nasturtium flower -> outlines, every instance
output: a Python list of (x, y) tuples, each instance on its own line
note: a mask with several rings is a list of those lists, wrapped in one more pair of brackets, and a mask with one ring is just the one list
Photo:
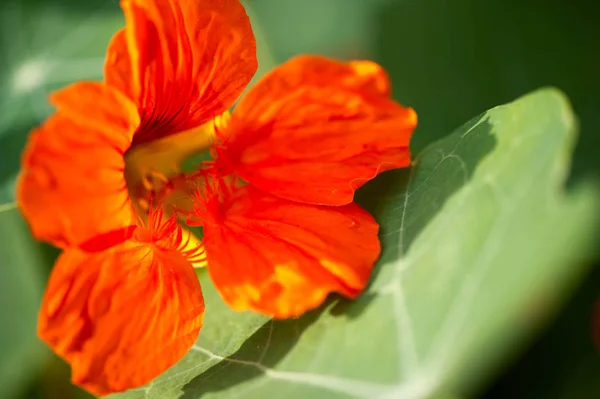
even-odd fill
[[(50, 99), (58, 110), (31, 134), (23, 156), (17, 192), (19, 206), (35, 237), (64, 249), (52, 271), (39, 314), (38, 335), (72, 366), (72, 381), (99, 396), (144, 385), (178, 361), (194, 343), (202, 326), (204, 302), (194, 267), (205, 266), (222, 298), (235, 310), (252, 310), (277, 318), (297, 316), (320, 305), (331, 291), (353, 299), (363, 290), (380, 251), (377, 221), (353, 201), (355, 189), (385, 170), (409, 166), (409, 140), (416, 123), (416, 113), (391, 100), (389, 79), (380, 66), (368, 61), (341, 62), (314, 56), (295, 57), (262, 78), (228, 114), (256, 70), (256, 48), (248, 17), (238, 0), (121, 0), (127, 25), (113, 37), (107, 52), (104, 82), (78, 82), (53, 94)], [(210, 147), (214, 160), (185, 175), (178, 169), (184, 158)], [(201, 241), (184, 224), (203, 226)]]
[(22, 158), (22, 169), (17, 188), (18, 205), (29, 224), (34, 236), (65, 249), (53, 269), (39, 315), (38, 335), (72, 366), (74, 382), (95, 394), (102, 395), (146, 384), (181, 358), (195, 342), (201, 327), (204, 310), (202, 294), (193, 266), (205, 262), (202, 246), (168, 214), (171, 209), (157, 207), (154, 200), (168, 193), (177, 174), (174, 166), (184, 158), (210, 144), (220, 115), (231, 107), (250, 80), (257, 67), (255, 41), (246, 12), (238, 0), (123, 0), (121, 4), (126, 18), (126, 27), (115, 35), (107, 51), (104, 82), (81, 82), (54, 93), (50, 100), (58, 109), (44, 124), (32, 132)]
[(410, 163), (409, 140), (416, 125), (416, 114), (412, 109), (402, 107), (390, 98), (389, 79), (381, 67), (369, 61), (341, 62), (315, 56), (301, 56), (290, 60), (263, 77), (239, 102), (225, 127), (217, 132), (218, 140), (213, 146), (214, 157), (213, 172), (222, 175), (234, 174), (248, 183), (248, 187), (224, 189), (219, 206), (212, 205), (212, 216), (207, 217), (201, 194), (197, 196), (196, 217), (190, 218), (204, 226), (204, 240), (210, 276), (224, 299), (232, 308), (239, 310), (252, 309), (278, 318), (297, 316), (321, 303), (329, 292), (336, 292), (350, 298), (356, 297), (364, 288), (380, 249), (377, 237), (378, 225), (368, 213), (352, 202), (356, 189), (382, 171), (406, 166)]

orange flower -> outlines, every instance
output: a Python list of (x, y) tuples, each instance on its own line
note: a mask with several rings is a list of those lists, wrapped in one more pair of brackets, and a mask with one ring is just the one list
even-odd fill
[(18, 203), (36, 238), (47, 241), (65, 249), (54, 267), (39, 316), (38, 335), (73, 367), (73, 381), (96, 395), (102, 395), (146, 384), (181, 358), (193, 344), (201, 327), (204, 309), (202, 294), (192, 265), (204, 262), (205, 257), (196, 240), (161, 209), (154, 206), (153, 200), (168, 195), (178, 172), (175, 165), (184, 158), (209, 145), (213, 138), (215, 119), (232, 106), (257, 69), (255, 42), (245, 10), (237, 0), (211, 0), (199, 4), (197, 0), (122, 0), (127, 26), (115, 35), (108, 49), (104, 82), (79, 82), (54, 94), (50, 99), (59, 109), (43, 125), (33, 131), (23, 155), (22, 170), (17, 189)]
[(212, 147), (216, 158), (211, 170), (218, 175), (236, 174), (253, 187), (239, 188), (236, 183), (224, 188), (222, 184), (210, 184), (196, 195), (195, 215), (189, 221), (204, 226), (204, 241), (211, 278), (225, 301), (233, 308), (239, 310), (251, 309), (278, 318), (297, 316), (321, 304), (329, 292), (336, 292), (350, 298), (356, 297), (366, 286), (372, 267), (379, 254), (378, 225), (368, 213), (352, 202), (355, 190), (382, 171), (408, 166), (410, 160), (409, 141), (416, 124), (416, 114), (412, 109), (402, 107), (390, 99), (389, 78), (378, 65), (367, 61), (344, 63), (314, 56), (302, 56), (288, 61), (260, 80), (237, 105), (227, 126), (219, 132), (220, 140)]
[[(180, 359), (195, 341), (202, 323), (204, 304), (193, 266), (208, 264), (208, 271), (223, 299), (237, 310), (251, 309), (278, 318), (296, 316), (319, 305), (331, 291), (354, 299), (365, 287), (380, 250), (377, 222), (353, 201), (354, 190), (381, 171), (409, 165), (408, 143), (416, 122), (416, 114), (391, 100), (389, 81), (382, 68), (368, 61), (343, 63), (319, 57), (296, 57), (266, 76), (242, 99), (228, 122), (226, 115), (256, 70), (255, 44), (246, 13), (238, 0), (122, 0), (127, 24), (109, 44), (104, 82), (80, 82), (57, 92), (51, 98), (58, 111), (32, 133), (24, 153), (18, 189), (18, 203), (35, 236), (65, 249), (53, 270), (39, 316), (38, 335), (73, 367), (73, 381), (95, 394), (104, 395), (146, 384)], [(189, 176), (181, 175), (178, 166), (187, 157), (212, 145), (215, 160)], [(184, 220), (204, 228), (203, 244), (178, 222)]]

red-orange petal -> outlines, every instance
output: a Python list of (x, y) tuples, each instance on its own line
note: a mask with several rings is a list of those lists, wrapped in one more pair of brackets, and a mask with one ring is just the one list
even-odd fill
[(308, 310), (319, 306), (330, 292), (336, 292), (350, 298), (356, 297), (366, 286), (373, 266), (379, 254), (378, 225), (368, 213), (354, 203), (344, 206), (332, 208), (296, 203), (267, 194), (250, 186), (246, 186), (237, 190), (225, 199), (218, 210), (212, 209), (213, 218), (204, 217), (204, 240), (210, 276), (225, 301), (236, 310), (250, 309), (278, 318), (297, 316)]
[(17, 187), (17, 200), (19, 207), (29, 224), (35, 237), (62, 247), (78, 244), (96, 235), (135, 223), (136, 217), (130, 202), (124, 176), (124, 154), (131, 143), (132, 135), (139, 122), (135, 106), (125, 96), (101, 83), (89, 83), (85, 82), (70, 86), (54, 94), (51, 99), (59, 107), (59, 112), (51, 116), (42, 126), (35, 129), (30, 136), (22, 157), (22, 168)]
[(67, 249), (59, 258), (52, 272), (39, 315), (37, 335), (72, 366), (72, 382), (99, 396), (135, 388), (146, 384), (177, 362), (195, 342), (202, 324), (204, 304), (199, 283), (189, 259), (176, 247), (157, 241), (147, 229), (139, 227), (129, 232), (130, 239), (110, 248), (96, 252), (86, 252), (76, 248)]
[(217, 149), (218, 161), (226, 170), (233, 170), (251, 184), (282, 198), (309, 203), (328, 205), (343, 205), (352, 202), (355, 190), (382, 171), (408, 166), (410, 162), (409, 141), (417, 121), (415, 112), (396, 103), (389, 96), (390, 90), (389, 81), (383, 69), (373, 62), (363, 61), (345, 63), (314, 56), (303, 56), (292, 59), (265, 76), (244, 96), (235, 110), (229, 126), (222, 134), (224, 140)]
[(135, 144), (152, 140), (199, 126), (230, 108), (247, 85), (257, 68), (256, 47), (248, 16), (239, 0), (211, 0), (200, 2), (196, 0), (122, 0), (121, 4), (126, 18), (126, 27), (115, 35), (108, 49), (105, 70), (105, 81), (130, 96), (139, 107), (143, 124), (134, 137)]

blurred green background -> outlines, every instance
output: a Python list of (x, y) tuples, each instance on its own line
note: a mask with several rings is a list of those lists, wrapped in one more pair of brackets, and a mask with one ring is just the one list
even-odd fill
[[(363, 58), (378, 61), (391, 73), (395, 98), (417, 110), (420, 122), (412, 144), (414, 153), (481, 112), (542, 86), (555, 85), (567, 93), (580, 120), (581, 135), (574, 159), (571, 181), (600, 174), (600, 3), (592, 0), (499, 0), (246, 0), (259, 40), (260, 73), (297, 53), (319, 53), (344, 59)], [(111, 35), (124, 23), (116, 0), (4, 0), (0, 6), (0, 211), (0, 253), (0, 398), (84, 398), (88, 395), (68, 383), (69, 369), (40, 344), (35, 337), (35, 319), (41, 295), (55, 251), (30, 241), (26, 227), (10, 204), (14, 198), (13, 188), (21, 151), (29, 130), (52, 112), (46, 101), (51, 90), (80, 79), (101, 79), (104, 52)], [(592, 341), (592, 310), (600, 294), (600, 270), (596, 267), (565, 308), (529, 348), (505, 367), (504, 371), (480, 396), (484, 398), (600, 398), (600, 353)], [(17, 269), (2, 266), (16, 264), (23, 265)], [(16, 253), (13, 248), (30, 248)]]

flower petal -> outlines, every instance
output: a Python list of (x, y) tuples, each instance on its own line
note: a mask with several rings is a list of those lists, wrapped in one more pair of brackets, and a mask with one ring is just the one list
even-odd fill
[(148, 242), (135, 241), (135, 231), (129, 240), (100, 252), (87, 252), (77, 249), (67, 249), (59, 258), (53, 270), (42, 304), (39, 316), (38, 335), (72, 366), (72, 381), (98, 396), (138, 387), (149, 382), (177, 362), (195, 342), (202, 324), (204, 305), (199, 282), (189, 261), (180, 251)]
[(133, 224), (136, 218), (130, 202), (124, 176), (124, 154), (131, 143), (132, 134), (139, 122), (135, 108), (129, 100), (117, 91), (99, 83), (81, 83), (63, 89), (52, 96), (52, 100), (59, 108), (59, 112), (51, 116), (42, 126), (35, 129), (30, 136), (22, 158), (22, 169), (17, 188), (17, 198), (20, 209), (29, 223), (35, 237), (62, 247), (80, 243), (98, 234)]
[(134, 138), (134, 143), (138, 144), (199, 126), (230, 108), (253, 76), (257, 67), (255, 40), (245, 11), (239, 0), (211, 0), (200, 3), (196, 0), (123, 0), (121, 4), (127, 21), (126, 27), (115, 35), (108, 49), (105, 71), (106, 81), (131, 97), (139, 107), (143, 123)]
[(366, 61), (344, 63), (313, 56), (304, 56), (290, 60), (267, 75), (252, 88), (235, 109), (229, 127), (222, 133), (223, 141), (216, 149), (220, 164), (227, 170), (233, 170), (251, 184), (280, 197), (313, 204), (342, 205), (352, 202), (354, 191), (382, 171), (408, 166), (410, 161), (409, 141), (417, 120), (415, 112), (409, 108), (404, 108), (389, 98), (389, 81), (384, 71), (376, 64)]
[(204, 224), (204, 240), (210, 276), (224, 299), (233, 309), (240, 310), (250, 309), (279, 318), (297, 316), (310, 309), (319, 306), (330, 292), (337, 292), (349, 298), (355, 298), (366, 286), (373, 266), (379, 254), (378, 225), (368, 213), (355, 204), (332, 208), (296, 203), (272, 196), (249, 186), (235, 191), (221, 206)]
[(119, 146), (127, 149), (131, 144), (132, 135), (139, 125), (140, 121), (135, 105), (125, 96), (117, 90), (103, 83), (83, 81), (73, 84), (51, 94), (50, 102), (58, 108), (58, 113), (78, 124), (100, 132), (105, 136), (109, 136), (111, 140), (118, 141)]

